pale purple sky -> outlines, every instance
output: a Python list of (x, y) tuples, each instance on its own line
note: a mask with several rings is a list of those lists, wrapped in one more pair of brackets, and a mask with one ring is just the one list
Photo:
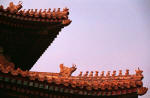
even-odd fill
[[(149, 74), (150, 68), (150, 12), (150, 0), (23, 0), (23, 8), (27, 9), (30, 8), (36, 8), (40, 9), (41, 8), (63, 8), (67, 6), (70, 10), (70, 18), (72, 22), (69, 26), (64, 28), (57, 37), (51, 45), (31, 70), (34, 71), (59, 72), (59, 64), (62, 63), (68, 67), (72, 66), (72, 63), (76, 64), (78, 69), (76, 71), (73, 75), (77, 75), (81, 71), (85, 72), (86, 70), (93, 71), (97, 70), (101, 72), (102, 70), (109, 71), (118, 70), (122, 69), (124, 73), (126, 69), (130, 69), (130, 73), (136, 73), (133, 71), (139, 67), (144, 71), (144, 79), (143, 81), (145, 86), (150, 88), (150, 78)], [(8, 1), (13, 1), (17, 3), (20, 0), (1, 0), (0, 3), (6, 5), (10, 2)], [(147, 94), (139, 98), (146, 98), (150, 97), (150, 90)]]

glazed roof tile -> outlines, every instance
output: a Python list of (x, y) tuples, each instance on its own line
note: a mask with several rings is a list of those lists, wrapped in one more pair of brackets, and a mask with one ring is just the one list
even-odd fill
[[(20, 2), (16, 5), (13, 4), (13, 2), (10, 2), (9, 6), (6, 8), (3, 7), (3, 5), (0, 5), (0, 16), (2, 16), (18, 20), (23, 21), (39, 22), (52, 23), (63, 23), (61, 24), (65, 26), (70, 24), (71, 22), (72, 21), (68, 19), (69, 11), (69, 9), (67, 8), (63, 8), (63, 9), (62, 11), (59, 7), (56, 11), (55, 7), (52, 12), (50, 8), (48, 9), (43, 9), (45, 10), (39, 9), (41, 10), (35, 9), (22, 9), (22, 3)], [(0, 22), (4, 22), (2, 23), (7, 24), (6, 22), (2, 21)]]
[[(118, 90), (123, 92), (123, 90), (131, 90), (131, 93), (137, 92), (140, 95), (146, 94), (147, 88), (143, 87), (143, 83), (142, 81), (143, 77), (142, 73), (143, 71), (138, 68), (138, 70), (134, 70), (137, 72), (134, 74), (129, 74), (129, 72), (129, 70), (126, 70), (126, 73), (128, 73), (128, 74), (122, 74), (122, 73), (123, 72), (119, 71), (120, 74), (116, 75), (112, 74), (113, 75), (103, 75), (104, 71), (103, 70), (101, 75), (98, 75), (96, 71), (97, 76), (92, 76), (91, 74), (86, 76), (85, 78), (84, 74), (82, 77), (81, 72), (79, 76), (66, 76), (61, 73), (57, 73), (41, 72), (28, 71), (24, 71), (18, 68), (19, 69), (12, 69), (14, 68), (10, 66), (6, 66), (0, 65), (0, 69), (1, 73), (5, 74), (9, 74), (13, 76), (22, 76), (19, 78), (28, 78), (28, 80), (33, 81), (37, 80), (40, 82), (46, 82), (49, 84), (63, 85), (65, 87), (70, 87), (73, 89), (74, 89), (78, 88), (82, 90), (83, 89), (89, 91), (105, 91), (113, 93), (113, 91), (118, 91)], [(133, 90), (136, 89), (138, 90)], [(71, 69), (70, 67), (69, 69)], [(91, 73), (93, 73), (92, 71)], [(108, 73), (110, 73), (109, 71)], [(143, 90), (143, 94), (142, 92)]]

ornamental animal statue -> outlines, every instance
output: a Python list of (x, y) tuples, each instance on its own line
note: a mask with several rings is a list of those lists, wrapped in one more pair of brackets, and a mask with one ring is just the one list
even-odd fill
[[(69, 9), (68, 8), (64, 8), (62, 12), (61, 10), (61, 13), (59, 8), (56, 13), (52, 13), (55, 14), (57, 14), (57, 17), (63, 17), (64, 19), (68, 19), (69, 11)], [(54, 14), (53, 16), (55, 16)], [(54, 12), (54, 11), (53, 10), (53, 12)]]
[(22, 7), (22, 3), (23, 2), (19, 1), (18, 5), (14, 5), (14, 3), (12, 2), (9, 3), (9, 7), (7, 7), (7, 10), (11, 12), (9, 13), (15, 13), (19, 11)]
[(72, 73), (77, 69), (75, 64), (73, 64), (71, 68), (67, 67), (62, 64), (60, 64), (60, 73), (58, 73), (62, 76), (67, 76), (67, 77), (71, 76)]
[(80, 77), (82, 76), (82, 72), (79, 72), (81, 73), (77, 76)]
[(95, 74), (94, 77), (98, 77), (98, 73), (100, 72), (96, 71), (95, 70)]
[(113, 77), (116, 76), (116, 71), (114, 70), (112, 75)]
[(110, 71), (108, 71), (106, 75), (106, 77), (109, 77), (110, 75)]
[(138, 76), (142, 76), (143, 77), (142, 73), (144, 72), (141, 70), (140, 69), (138, 66), (138, 70), (134, 70), (136, 71), (136, 75)]
[(125, 75), (126, 76), (130, 75), (129, 74), (129, 69), (127, 69)]
[(100, 77), (103, 77), (104, 75), (104, 71), (102, 71)]
[(93, 71), (91, 71), (89, 77), (93, 77)]

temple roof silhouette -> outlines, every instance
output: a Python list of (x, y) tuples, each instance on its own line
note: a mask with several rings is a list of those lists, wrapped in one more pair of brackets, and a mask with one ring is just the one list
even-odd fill
[(41, 10), (34, 9), (30, 9), (26, 10), (22, 9), (22, 2), (20, 2), (16, 5), (10, 2), (9, 6), (5, 9), (1, 4), (0, 9), (0, 94), (2, 97), (21, 98), (32, 98), (30, 97), (37, 98), (43, 97), (50, 98), (91, 98), (95, 97), (106, 98), (138, 98), (138, 95), (143, 95), (147, 92), (148, 88), (144, 87), (142, 80), (144, 77), (142, 73), (143, 71), (139, 68), (135, 70), (135, 74), (130, 74), (128, 68), (123, 75), (122, 70), (116, 71), (109, 71), (107, 72), (103, 71), (100, 73), (97, 71), (91, 71), (81, 72), (76, 76), (72, 76), (72, 73), (77, 70), (76, 64), (71, 67), (67, 67), (63, 65), (65, 64), (60, 64), (60, 72), (56, 73), (46, 72), (41, 72), (29, 71), (34, 64), (40, 57), (47, 48), (54, 40), (57, 36), (61, 30), (63, 28), (71, 23), (71, 21), (68, 17), (69, 13), (69, 8), (64, 8), (61, 12), (60, 8), (51, 10), (50, 8), (48, 9)]

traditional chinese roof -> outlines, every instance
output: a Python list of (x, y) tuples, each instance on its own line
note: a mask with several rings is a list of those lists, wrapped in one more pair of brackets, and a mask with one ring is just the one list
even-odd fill
[(5, 9), (2, 4), (0, 7), (0, 46), (3, 50), (3, 54), (11, 61), (17, 65), (14, 67), (18, 68), (18, 67), (23, 69), (21, 70), (29, 70), (39, 58), (47, 48), (53, 41), (57, 36), (63, 27), (68, 26), (71, 22), (71, 21), (68, 17), (69, 13), (69, 9), (65, 7), (62, 11), (60, 8), (51, 10), (50, 8), (42, 10), (43, 9), (37, 10), (39, 9), (22, 9), (22, 3), (20, 2), (16, 5), (11, 2), (10, 2), (9, 6)]
[[(3, 88), (16, 91), (19, 89), (18, 93), (19, 92), (24, 93), (34, 94), (33, 95), (37, 93), (38, 94), (36, 90), (40, 89), (44, 90), (43, 95), (44, 96), (51, 96), (49, 95), (51, 91), (54, 92), (62, 94), (80, 95), (85, 96), (87, 95), (92, 96), (115, 96), (132, 94), (137, 95), (142, 95), (146, 93), (148, 89), (145, 87), (143, 87), (143, 83), (142, 81), (143, 77), (142, 73), (143, 71), (138, 68), (138, 70), (134, 70), (137, 72), (134, 74), (129, 74), (129, 70), (126, 70), (126, 74), (122, 74), (122, 71), (120, 70), (118, 75), (116, 75), (116, 71), (113, 71), (111, 75), (110, 71), (108, 71), (105, 76), (103, 70), (99, 76), (98, 72), (99, 73), (97, 70), (93, 76), (93, 71), (91, 71), (88, 75), (88, 71), (83, 75), (82, 76), (82, 72), (77, 76), (68, 76), (61, 73), (63, 72), (57, 73), (35, 72), (31, 71), (24, 71), (18, 68), (19, 69), (14, 69), (13, 66), (6, 66), (0, 65), (0, 88)], [(65, 69), (72, 70), (71, 68), (72, 68), (76, 67), (74, 66), (70, 68), (64, 66)], [(24, 89), (26, 87), (32, 87), (32, 89)], [(11, 87), (12, 83), (16, 85), (15, 87)], [(70, 71), (68, 71), (69, 75)], [(17, 86), (20, 85), (22, 86)]]
[(58, 73), (40, 72), (28, 71), (33, 65), (45, 50), (53, 41), (61, 30), (64, 27), (70, 24), (72, 22), (68, 18), (69, 12), (67, 8), (64, 8), (61, 12), (60, 8), (52, 10), (50, 9), (46, 10), (45, 8), (42, 12), (42, 9), (39, 10), (35, 9), (22, 10), (22, 3), (20, 2), (15, 6), (12, 1), (6, 9), (1, 4), (0, 9), (0, 95), (6, 95), (15, 97), (28, 98), (34, 97), (38, 98), (42, 97), (57, 98), (75, 98), (75, 97), (79, 98), (87, 96), (91, 97), (98, 97), (107, 98), (110, 96), (114, 98), (119, 98), (116, 96), (128, 96), (132, 97), (137, 98), (138, 95), (142, 95), (147, 92), (148, 88), (144, 87), (142, 81), (143, 77), (142, 70), (137, 69), (135, 74), (129, 74), (129, 70), (126, 70), (125, 74), (122, 74), (122, 70), (119, 70), (119, 74), (116, 74), (116, 71), (111, 72), (109, 71), (105, 74), (103, 70), (100, 75), (98, 71), (93, 72), (92, 70), (90, 73), (87, 70), (83, 75), (82, 71), (78, 76), (72, 76), (72, 73), (77, 69), (75, 64), (70, 68), (60, 64), (60, 72)]

